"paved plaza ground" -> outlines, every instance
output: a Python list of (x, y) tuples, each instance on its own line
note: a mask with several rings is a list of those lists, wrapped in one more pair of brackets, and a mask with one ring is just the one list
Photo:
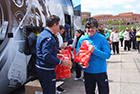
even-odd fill
[[(109, 81), (110, 90), (110, 94), (140, 94), (140, 54), (138, 54), (136, 50), (125, 51), (125, 53), (120, 47), (120, 55), (111, 55), (111, 58), (107, 60), (107, 70)], [(85, 90), (84, 83), (81, 79), (81, 81), (75, 81), (73, 80), (75, 76), (75, 71), (70, 75), (73, 77), (66, 79), (64, 85), (63, 83), (62, 87), (67, 90), (66, 91), (60, 94), (85, 94)], [(25, 94), (25, 90), (24, 87), (22, 87), (17, 90), (9, 94)], [(96, 90), (96, 94), (98, 94), (97, 88)]]
[[(131, 51), (122, 51), (124, 50), (120, 48), (120, 55), (112, 55), (110, 59), (107, 60), (107, 70), (109, 81), (110, 90), (110, 94), (140, 94), (140, 54), (137, 53), (137, 51), (132, 49)], [(73, 80), (75, 76), (75, 71), (73, 74), (72, 72), (72, 77), (65, 80), (65, 81), (64, 85), (61, 86), (67, 90), (63, 93), (60, 94), (85, 94), (84, 82), (82, 80), (80, 81), (75, 81)], [(98, 94), (98, 92), (96, 89), (96, 94)]]

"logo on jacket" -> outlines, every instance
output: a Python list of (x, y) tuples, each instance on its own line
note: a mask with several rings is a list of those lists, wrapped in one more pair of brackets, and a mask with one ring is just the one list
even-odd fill
[(49, 41), (52, 39), (50, 38), (46, 39)]

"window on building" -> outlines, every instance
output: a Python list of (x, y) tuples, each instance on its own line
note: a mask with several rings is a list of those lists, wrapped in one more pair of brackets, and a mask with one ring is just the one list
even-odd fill
[(134, 17), (133, 20), (135, 19)]

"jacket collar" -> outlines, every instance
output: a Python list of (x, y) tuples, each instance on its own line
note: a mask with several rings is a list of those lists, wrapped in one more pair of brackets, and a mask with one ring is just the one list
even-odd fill
[(90, 36), (87, 37), (91, 38), (96, 38), (96, 37), (98, 33), (96, 31), (94, 35), (90, 37)]
[(55, 35), (50, 29), (46, 28), (45, 27), (45, 31), (48, 31), (55, 39), (56, 36)]

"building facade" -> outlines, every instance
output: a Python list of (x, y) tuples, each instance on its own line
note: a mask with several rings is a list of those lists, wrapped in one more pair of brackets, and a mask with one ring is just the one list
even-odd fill
[(74, 14), (77, 16), (81, 16), (81, 4), (80, 4), (75, 7), (74, 8)]
[[(92, 16), (98, 20), (99, 24), (101, 23), (105, 25), (114, 24), (115, 25), (119, 25), (119, 22), (122, 22), (120, 24), (128, 25), (133, 24), (140, 24), (140, 14), (135, 14), (132, 12), (129, 12), (125, 13), (121, 13), (118, 15), (112, 16), (114, 15), (100, 15)], [(110, 24), (109, 21), (109, 20), (111, 20)]]
[(81, 14), (82, 20), (87, 18), (90, 17), (91, 17), (91, 13), (89, 12), (82, 12)]

